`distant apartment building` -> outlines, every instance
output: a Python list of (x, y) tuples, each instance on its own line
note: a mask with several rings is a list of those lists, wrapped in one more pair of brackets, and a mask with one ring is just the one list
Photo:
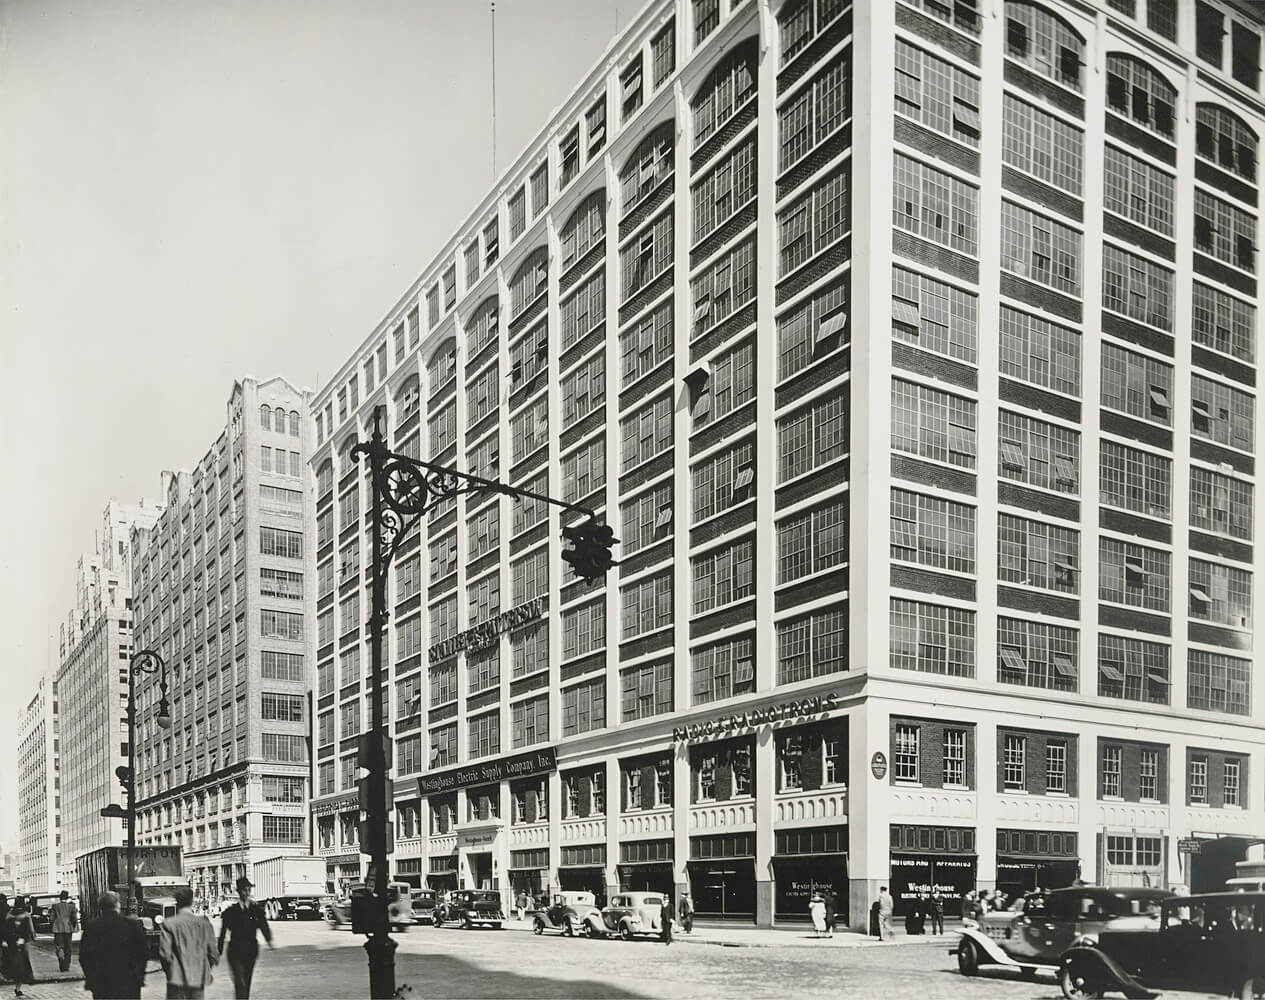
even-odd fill
[(182, 844), (186, 870), (199, 896), (208, 899), (232, 895), (235, 878), (252, 873), (254, 862), (290, 851), (307, 852), (309, 776), (308, 727), (313, 655), (312, 588), (303, 571), (311, 508), (303, 474), (310, 450), (309, 393), (278, 377), (260, 382), (246, 377), (234, 384), (227, 404), (227, 424), (194, 469), (173, 474), (165, 483), (163, 512), (151, 528), (137, 527), (132, 535), (134, 648), (156, 650), (166, 662), (172, 724), (168, 730), (158, 727), (159, 677), (138, 677), (137, 752), (138, 842)]
[(394, 745), (394, 871), (421, 875), (434, 887), (691, 891), (699, 914), (766, 924), (803, 919), (813, 889), (833, 885), (852, 925), (862, 927), (881, 884), (893, 887), (899, 913), (919, 891), (1023, 890), (1087, 882), (1208, 888), (1257, 842), (1265, 815), (1265, 746), (1253, 625), (1265, 612), (1255, 574), (1256, 483), (1260, 137), (1265, 129), (1259, 5), (1211, 0), (657, 0), (641, 9), (315, 399), (316, 841), (334, 879), (360, 878), (356, 738), (367, 727), (368, 483), (353, 449), (381, 407), (391, 448), (587, 506), (616, 528), (620, 566), (592, 585), (571, 576), (558, 534), (575, 516), (489, 493), (438, 502), (401, 545), (389, 579), (388, 718)]
[(62, 797), (60, 878), (63, 888), (77, 892), (76, 858), (99, 847), (124, 842), (124, 820), (101, 817), (104, 806), (126, 801), (115, 769), (127, 763), (127, 678), (132, 645), (132, 621), (130, 575), (130, 535), (133, 527), (151, 527), (161, 509), (153, 503), (125, 504), (112, 499), (104, 509), (97, 553), (81, 557), (77, 566), (76, 605), (61, 627), (57, 679), (61, 740), (59, 770)]
[(59, 735), (56, 680), (51, 671), (40, 678), (36, 692), (22, 711), (18, 723), (17, 756), (17, 775), (19, 818), (19, 858), (15, 881), (18, 891), (36, 893), (51, 892), (60, 889), (59, 865), (60, 849), (60, 790), (58, 776)]

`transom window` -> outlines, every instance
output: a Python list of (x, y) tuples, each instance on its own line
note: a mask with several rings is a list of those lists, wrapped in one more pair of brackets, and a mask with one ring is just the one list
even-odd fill
[(1256, 179), (1256, 168), (1258, 139), (1254, 132), (1244, 124), (1242, 120), (1227, 110), (1216, 105), (1201, 103), (1196, 108), (1196, 151), (1198, 156), (1237, 174), (1254, 183)]
[(1176, 91), (1161, 75), (1141, 60), (1118, 53), (1107, 55), (1107, 105), (1109, 109), (1129, 118), (1136, 124), (1171, 141), (1174, 136), (1174, 114)]
[(1007, 0), (1005, 7), (1006, 19), (1006, 55), (1039, 75), (1055, 81), (1078, 91), (1082, 90), (1082, 69), (1084, 65), (1085, 43), (1063, 20), (1036, 4)]

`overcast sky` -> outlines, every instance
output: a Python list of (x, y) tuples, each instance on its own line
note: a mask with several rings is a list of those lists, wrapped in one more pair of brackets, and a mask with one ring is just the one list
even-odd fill
[[(202, 456), (225, 421), (225, 405), (234, 377), (279, 375), (318, 390), (400, 296), (492, 183), (489, 0), (0, 0), (0, 470), (0, 625), (7, 644), (0, 658), (0, 725), (16, 734), (18, 714), (56, 654), (55, 632), (73, 603), (73, 563), (92, 546), (106, 499), (157, 498), (160, 470), (190, 466)], [(497, 163), (509, 163), (643, 3), (638, 0), (497, 0)], [(16, 793), (13, 749), (0, 742), (0, 845), (15, 847)]]

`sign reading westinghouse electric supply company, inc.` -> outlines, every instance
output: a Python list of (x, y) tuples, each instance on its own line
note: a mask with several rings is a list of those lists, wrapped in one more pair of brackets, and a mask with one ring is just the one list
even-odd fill
[(810, 717), (836, 708), (837, 696), (834, 692), (823, 695), (735, 713), (702, 722), (673, 728), (673, 740), (679, 742), (700, 739), (737, 732), (780, 721)]
[(556, 748), (547, 747), (516, 755), (421, 776), (418, 780), (419, 795), (430, 795), (511, 778), (518, 778), (555, 770), (557, 766)]
[(429, 661), (435, 663), (463, 650), (476, 651), (493, 645), (501, 634), (541, 616), (544, 606), (541, 598), (536, 598), (431, 646), (428, 651)]

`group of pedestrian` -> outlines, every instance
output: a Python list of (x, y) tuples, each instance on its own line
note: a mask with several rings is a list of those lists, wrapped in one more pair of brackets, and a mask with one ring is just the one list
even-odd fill
[(809, 902), (809, 914), (813, 924), (816, 937), (833, 937), (836, 925), (836, 897), (833, 889), (827, 887), (823, 892), (814, 892)]
[(0, 971), (6, 979), (14, 983), (16, 998), (25, 996), (21, 987), (35, 983), (26, 943), (35, 937), (35, 932), (27, 900), (21, 896), (16, 896), (11, 907), (5, 895), (0, 895)]

